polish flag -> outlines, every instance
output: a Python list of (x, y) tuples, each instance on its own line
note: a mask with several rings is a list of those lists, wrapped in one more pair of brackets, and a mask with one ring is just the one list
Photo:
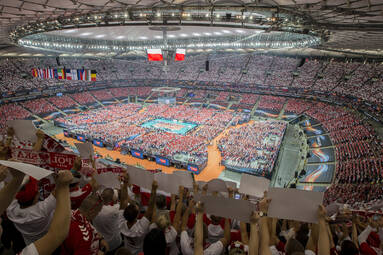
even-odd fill
[(186, 50), (184, 49), (176, 49), (175, 60), (176, 61), (184, 61), (185, 57), (185, 54)]
[(163, 61), (163, 59), (162, 50), (160, 49), (147, 49), (148, 59), (150, 61)]

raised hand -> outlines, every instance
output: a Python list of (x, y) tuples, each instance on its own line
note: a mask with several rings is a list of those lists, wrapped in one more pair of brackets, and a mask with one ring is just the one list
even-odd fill
[(69, 186), (69, 183), (70, 185), (73, 179), (73, 176), (71, 172), (66, 170), (62, 170), (58, 172), (56, 180), (56, 186), (62, 186), (60, 187)]

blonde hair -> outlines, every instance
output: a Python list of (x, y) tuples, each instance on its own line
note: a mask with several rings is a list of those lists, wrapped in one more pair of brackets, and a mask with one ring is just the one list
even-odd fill
[(168, 227), (170, 226), (170, 221), (169, 214), (167, 213), (162, 213), (157, 216), (156, 223), (159, 229), (164, 230)]

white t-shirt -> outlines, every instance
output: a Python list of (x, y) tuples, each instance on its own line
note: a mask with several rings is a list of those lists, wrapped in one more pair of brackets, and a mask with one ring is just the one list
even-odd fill
[(48, 231), (54, 212), (56, 204), (56, 198), (51, 194), (43, 201), (38, 202), (34, 205), (24, 209), (21, 209), (19, 203), (14, 199), (7, 209), (7, 214), (8, 218), (12, 221), (23, 236), (26, 246), (38, 240), (45, 235)]
[[(278, 251), (275, 245), (271, 246), (270, 245), (270, 250), (272, 255), (284, 255), (285, 253)], [(306, 250), (304, 251), (305, 255), (316, 255), (313, 251), (309, 250)]]
[(120, 204), (116, 204), (114, 205), (104, 205), (101, 210), (99, 214), (95, 217), (93, 221), (93, 225), (99, 233), (101, 233), (105, 240), (108, 244), (111, 251), (119, 247), (122, 242), (122, 239), (120, 233), (119, 224), (119, 220), (124, 210), (119, 210)]
[(139, 220), (130, 228), (127, 226), (127, 222), (123, 216), (124, 215), (121, 215), (120, 220), (120, 230), (123, 236), (124, 240), (124, 246), (129, 249), (132, 254), (135, 255), (142, 251), (143, 249), (143, 241), (145, 237), (149, 230), (149, 226), (150, 224), (149, 220), (145, 217), (144, 217)]
[(31, 244), (24, 248), (21, 253), (17, 254), (20, 255), (39, 255), (39, 254), (34, 244), (35, 243), (31, 243)]
[[(191, 244), (192, 244), (193, 240), (189, 236), (186, 231), (182, 231), (180, 240), (181, 248), (183, 255), (194, 255), (194, 249)], [(204, 255), (220, 255), (224, 252), (224, 247), (221, 241), (219, 241), (212, 244), (204, 250)]]
[[(168, 248), (169, 246), (169, 255), (177, 255), (179, 254), (179, 250), (176, 242), (177, 234), (177, 232), (173, 226), (169, 226), (165, 231), (165, 237), (167, 245)], [(150, 230), (157, 228), (158, 228), (157, 224), (155, 223), (154, 223), (150, 225)]]

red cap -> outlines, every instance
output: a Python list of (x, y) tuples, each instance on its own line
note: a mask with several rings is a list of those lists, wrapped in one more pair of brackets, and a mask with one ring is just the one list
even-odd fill
[(33, 200), (38, 192), (38, 181), (35, 179), (31, 177), (29, 177), (29, 182), (23, 186), (23, 188), (17, 193), (16, 198), (18, 201), (24, 203)]

